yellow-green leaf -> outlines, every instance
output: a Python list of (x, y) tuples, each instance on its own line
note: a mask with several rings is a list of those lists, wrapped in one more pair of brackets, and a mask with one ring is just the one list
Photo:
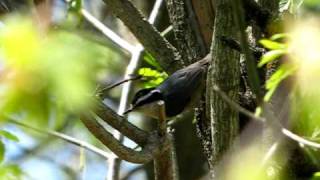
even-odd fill
[(17, 142), (19, 142), (19, 138), (15, 135), (8, 131), (2, 130), (0, 130), (0, 136), (2, 136), (6, 138), (7, 139)]
[(273, 50), (269, 51), (262, 56), (260, 62), (259, 61), (258, 67), (261, 67), (266, 64), (277, 59), (279, 57), (285, 54), (286, 52), (286, 50), (280, 49), (276, 49), (278, 50)]
[(265, 48), (273, 50), (280, 49), (286, 49), (287, 47), (287, 45), (282, 43), (277, 42), (269, 40), (270, 39), (263, 39), (259, 41)]

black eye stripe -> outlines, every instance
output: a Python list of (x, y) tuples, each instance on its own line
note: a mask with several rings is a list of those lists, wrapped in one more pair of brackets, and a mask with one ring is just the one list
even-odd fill
[(138, 100), (149, 93), (156, 88), (149, 88), (147, 89), (143, 89), (137, 92), (134, 97), (132, 101), (132, 104), (136, 104)]
[(154, 90), (144, 96), (141, 97), (137, 99), (135, 106), (140, 106), (151, 103), (156, 101), (164, 99), (163, 98), (163, 97), (160, 91), (158, 90)]

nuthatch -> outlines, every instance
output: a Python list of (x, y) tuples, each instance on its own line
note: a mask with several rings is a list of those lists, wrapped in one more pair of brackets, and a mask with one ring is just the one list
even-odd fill
[(194, 101), (199, 100), (201, 93), (205, 83), (205, 78), (208, 66), (211, 59), (211, 55), (210, 54), (201, 60), (186, 67), (175, 72), (165, 80), (158, 86), (154, 88), (143, 89), (137, 92), (134, 97), (132, 101), (131, 106), (125, 113), (125, 114), (135, 110), (145, 113), (145, 115), (158, 119), (159, 117), (159, 105), (156, 103), (161, 100), (165, 102), (165, 112), (167, 117), (171, 117), (175, 116), (179, 114), (189, 107), (195, 105)]

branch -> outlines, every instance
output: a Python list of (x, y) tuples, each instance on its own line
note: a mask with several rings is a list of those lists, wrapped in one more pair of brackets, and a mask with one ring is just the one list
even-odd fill
[(96, 28), (100, 31), (107, 37), (112, 41), (123, 49), (124, 49), (130, 52), (131, 53), (135, 51), (135, 47), (132, 45), (115, 33), (109, 28), (93, 16), (87, 11), (85, 9), (81, 9), (80, 12), (88, 22), (89, 22)]
[(70, 136), (54, 131), (47, 130), (43, 130), (39, 128), (33, 127), (31, 126), (15, 120), (11, 118), (8, 118), (8, 122), (12, 123), (25, 128), (31, 129), (38, 132), (43, 134), (47, 134), (51, 136), (56, 137), (70, 143), (84, 148), (90, 151), (107, 159), (111, 157), (111, 154), (108, 153), (88, 143), (84, 141), (79, 140)]
[(142, 164), (151, 161), (153, 158), (153, 154), (157, 152), (158, 148), (158, 147), (155, 142), (151, 142), (140, 151), (135, 151), (123, 145), (110, 133), (100, 124), (96, 121), (94, 117), (90, 115), (85, 114), (81, 116), (81, 120), (83, 123), (94, 136), (101, 142), (106, 146), (115, 154), (120, 158), (129, 162)]
[(167, 132), (167, 127), (165, 111), (165, 105), (164, 101), (160, 101), (157, 103), (159, 110), (158, 133), (160, 137), (163, 137), (162, 144), (161, 142), (160, 149), (160, 153), (156, 154), (154, 158), (154, 167), (155, 179), (158, 180), (175, 180), (179, 179), (178, 177), (177, 168), (176, 155), (173, 140), (173, 138), (171, 134)]
[[(231, 100), (228, 96), (217, 87), (214, 87), (213, 90), (217, 92), (221, 97), (224, 100), (233, 108), (239, 112), (240, 112), (252, 119), (257, 120), (258, 120), (265, 123), (267, 122), (266, 118), (257, 116), (248, 110), (242, 107), (236, 103)], [(280, 123), (276, 123), (278, 129), (279, 128), (281, 130), (282, 134), (291, 139), (301, 144), (315, 148), (320, 149), (320, 143), (313, 142), (295, 134), (289, 130), (285, 128), (282, 127)]]
[(124, 22), (124, 23), (137, 38), (141, 42), (145, 49), (153, 55), (159, 62), (163, 69), (171, 73), (182, 67), (181, 57), (179, 53), (174, 46), (169, 43), (166, 39), (162, 37), (158, 31), (144, 18), (139, 10), (138, 11), (131, 2), (127, 0), (103, 0), (110, 8), (116, 16)]
[(120, 81), (119, 81), (107, 86), (108, 87), (101, 88), (103, 89), (98, 90), (98, 93), (97, 93), (100, 98), (103, 99), (107, 96), (107, 92), (112, 89), (122, 84), (127, 82), (141, 79), (143, 77), (140, 75), (134, 75), (134, 76), (126, 78)]
[(247, 39), (247, 35), (245, 31), (246, 27), (244, 17), (242, 2), (241, 0), (235, 0), (232, 4), (233, 11), (233, 15), (235, 20), (236, 25), (237, 25), (240, 32), (240, 44), (242, 45), (241, 49), (244, 54), (246, 62), (245, 64), (246, 64), (247, 71), (249, 82), (250, 87), (255, 95), (256, 95), (258, 102), (260, 102), (262, 95), (262, 94), (260, 90), (260, 82), (257, 70), (255, 61), (249, 48), (249, 45)]
[(151, 135), (145, 131), (142, 130), (126, 120), (124, 117), (120, 116), (110, 108), (102, 103), (103, 102), (97, 102), (98, 106), (94, 109), (94, 113), (95, 113), (105, 122), (111, 126), (116, 129), (124, 135), (138, 144), (138, 145), (143, 146), (147, 143), (148, 137)]

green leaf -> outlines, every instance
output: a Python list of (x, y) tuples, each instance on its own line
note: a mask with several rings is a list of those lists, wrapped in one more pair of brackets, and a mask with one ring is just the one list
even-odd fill
[(0, 161), (1, 163), (4, 159), (5, 151), (5, 146), (3, 142), (1, 140), (0, 142)]
[(269, 89), (266, 93), (263, 99), (265, 101), (263, 102), (268, 102), (271, 98), (276, 89), (276, 87)]
[(154, 87), (158, 85), (164, 81), (164, 79), (166, 79), (168, 75), (164, 72), (160, 72), (156, 70), (149, 68), (140, 68), (138, 72), (138, 74), (142, 76), (144, 81), (145, 81), (144, 86), (147, 88)]
[(4, 165), (0, 166), (0, 179), (13, 180), (21, 180), (22, 178), (23, 171), (22, 171), (18, 165), (12, 164), (2, 164)]
[(69, 11), (80, 12), (80, 11), (82, 7), (82, 0), (72, 0), (68, 2), (68, 9)]
[(150, 53), (146, 52), (144, 52), (144, 54), (143, 59), (149, 64), (155, 68), (160, 71), (162, 71), (162, 67), (160, 65), (156, 60)]
[(290, 38), (290, 35), (287, 33), (278, 33), (280, 34), (275, 34), (270, 37), (270, 40), (275, 41), (283, 39)]
[(17, 142), (19, 142), (19, 138), (15, 135), (10, 132), (4, 130), (0, 130), (0, 136), (2, 136), (6, 138), (7, 139)]
[(266, 88), (268, 89), (272, 89), (273, 87), (278, 85), (281, 81), (294, 73), (294, 72), (297, 68), (295, 66), (289, 65), (281, 65), (275, 73), (267, 80), (266, 84)]
[(288, 51), (281, 49), (276, 49), (278, 50), (273, 50), (269, 51), (266, 53), (261, 57), (261, 61), (259, 62), (258, 67), (261, 67), (266, 64), (277, 59), (279, 57), (285, 54)]
[(275, 73), (267, 80), (266, 84), (266, 88), (268, 91), (265, 96), (264, 99), (264, 101), (269, 101), (271, 97), (282, 80), (283, 80), (294, 73), (296, 71), (297, 67), (292, 65), (286, 64), (282, 65), (281, 65)]
[(310, 180), (320, 180), (320, 172), (316, 172), (315, 174), (314, 172), (312, 179)]
[(261, 44), (266, 48), (273, 50), (280, 49), (286, 49), (287, 47), (287, 45), (282, 43), (277, 42), (266, 39), (263, 39), (259, 41), (260, 43)]

